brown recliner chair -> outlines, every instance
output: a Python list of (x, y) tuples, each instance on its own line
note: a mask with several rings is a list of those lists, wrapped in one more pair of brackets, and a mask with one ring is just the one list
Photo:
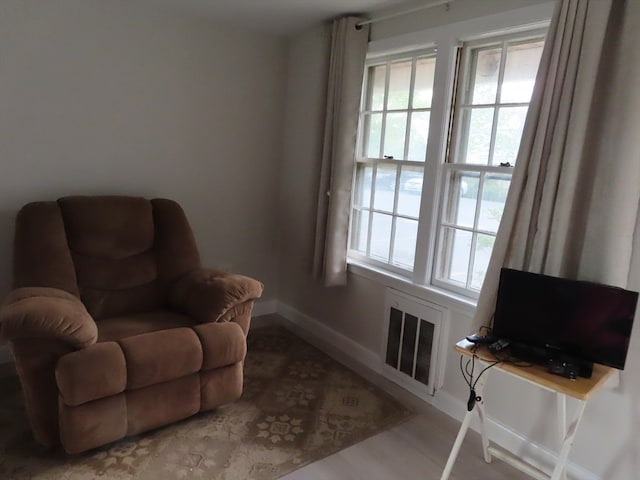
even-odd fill
[(254, 300), (262, 294), (263, 284), (247, 277), (203, 269), (191, 229), (180, 206), (171, 200), (110, 196), (102, 197), (67, 197), (54, 202), (34, 202), (20, 209), (16, 223), (14, 262), (14, 288), (0, 309), (0, 334), (11, 344), (35, 440), (46, 446), (62, 445), (68, 453), (77, 453), (176, 421), (235, 400), (241, 395), (246, 339)]

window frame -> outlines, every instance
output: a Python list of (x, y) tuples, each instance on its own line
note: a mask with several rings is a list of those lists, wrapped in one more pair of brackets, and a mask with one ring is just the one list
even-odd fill
[[(455, 160), (460, 151), (467, 148), (464, 144), (464, 136), (468, 131), (468, 126), (463, 112), (464, 108), (491, 108), (495, 110), (506, 107), (530, 106), (530, 102), (500, 102), (500, 92), (504, 80), (505, 64), (508, 45), (527, 43), (545, 39), (547, 28), (531, 28), (523, 31), (489, 35), (482, 38), (466, 41), (459, 45), (460, 63), (457, 73), (454, 93), (449, 116), (450, 132), (447, 142), (447, 151), (440, 165), (441, 170), (440, 175), (443, 193), (439, 198), (437, 224), (433, 233), (436, 243), (432, 255), (432, 267), (430, 271), (430, 284), (475, 299), (479, 297), (480, 289), (471, 288), (477, 235), (486, 235), (495, 238), (497, 233), (484, 230), (478, 227), (480, 208), (476, 206), (473, 227), (462, 227), (446, 221), (447, 211), (455, 194), (452, 190), (450, 180), (453, 172), (478, 174), (480, 178), (477, 197), (477, 203), (482, 201), (483, 189), (488, 175), (508, 176), (510, 184), (515, 164), (510, 166), (497, 165), (490, 163), (495, 151), (496, 136), (499, 117), (497, 113), (493, 115), (487, 164), (479, 164), (467, 163)], [(500, 69), (498, 78), (496, 98), (493, 103), (473, 104), (471, 99), (474, 76), (477, 71), (472, 67), (474, 51), (499, 45), (501, 49)], [(470, 232), (472, 236), (468, 266), (466, 286), (461, 286), (457, 283), (439, 278), (439, 267), (451, 261), (447, 257), (443, 230), (448, 227)]]
[[(424, 175), (429, 150), (430, 132), (427, 137), (425, 160), (411, 160), (391, 158), (385, 158), (383, 150), (387, 121), (382, 122), (378, 152), (382, 157), (368, 157), (364, 155), (366, 131), (365, 117), (374, 113), (382, 113), (384, 119), (390, 113), (407, 112), (403, 153), (403, 157), (407, 156), (409, 149), (411, 127), (409, 117), (415, 112), (429, 111), (430, 117), (433, 110), (433, 98), (430, 106), (414, 108), (413, 103), (417, 61), (421, 58), (430, 57), (437, 58), (437, 50), (431, 46), (412, 50), (408, 52), (395, 53), (366, 59), (363, 76), (364, 80), (361, 95), (361, 107), (359, 111), (359, 117), (354, 170), (353, 193), (350, 208), (350, 222), (348, 242), (348, 259), (379, 268), (409, 279), (413, 277), (417, 255), (414, 248), (414, 269), (406, 269), (392, 263), (397, 218), (403, 218), (417, 221), (419, 230), (423, 207), (422, 200), (424, 189), (424, 176), (421, 194), (421, 204), (416, 218), (397, 212), (402, 167), (423, 167)], [(409, 88), (409, 95), (406, 109), (387, 109), (391, 69), (391, 65), (403, 61), (412, 61), (412, 71)], [(373, 212), (392, 216), (391, 232), (388, 263), (370, 256), (370, 250)], [(391, 212), (376, 209), (374, 205), (375, 183), (378, 165), (393, 164), (396, 168), (395, 177), (394, 204)], [(384, 101), (382, 110), (366, 109), (370, 80), (369, 69), (386, 64)], [(368, 209), (355, 204), (358, 165), (372, 165), (372, 182)], [(364, 254), (352, 248), (354, 217), (356, 211), (360, 212), (364, 210), (369, 212), (369, 220), (367, 226), (367, 244), (366, 251), (369, 255)], [(428, 126), (431, 130), (431, 119)]]
[[(457, 299), (465, 305), (473, 306), (478, 296), (476, 291), (452, 288), (452, 283), (434, 281), (440, 245), (439, 238), (440, 221), (446, 204), (445, 162), (449, 154), (449, 142), (453, 127), (450, 123), (457, 93), (454, 87), (458, 65), (462, 61), (461, 48), (464, 42), (495, 43), (496, 39), (511, 36), (524, 39), (546, 34), (554, 5), (552, 1), (542, 4), (524, 7), (490, 16), (476, 18), (417, 32), (370, 42), (363, 78), (370, 66), (390, 58), (401, 59), (429, 49), (436, 49), (436, 61), (427, 150), (424, 166), (423, 184), (414, 267), (413, 271), (399, 269), (361, 254), (352, 249), (353, 218), (350, 217), (348, 252), (347, 261), (352, 273), (373, 278), (377, 277), (409, 291), (430, 292), (444, 298)], [(362, 132), (359, 127), (357, 153), (361, 151)], [(365, 86), (362, 91), (363, 101), (368, 92)], [(353, 205), (348, 213), (353, 214)], [(354, 170), (358, 165), (354, 159)]]

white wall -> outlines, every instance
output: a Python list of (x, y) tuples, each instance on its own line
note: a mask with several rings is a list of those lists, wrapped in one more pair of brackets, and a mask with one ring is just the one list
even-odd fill
[[(382, 22), (378, 22), (372, 25), (370, 40), (375, 41), (419, 31), (466, 20), (494, 14), (542, 3), (549, 2), (549, 0), (452, 0), (450, 3), (427, 9), (418, 10), (408, 15), (396, 17)], [(391, 8), (376, 13), (375, 17), (381, 17), (388, 13), (396, 11), (406, 11), (414, 7), (418, 7), (427, 3), (422, 0), (415, 0), (404, 5), (401, 9)]]
[[(323, 125), (324, 90), (329, 43), (329, 28), (319, 28), (294, 37), (289, 43), (287, 95), (280, 204), (280, 253), (279, 300), (300, 313), (299, 318), (309, 317), (374, 354), (378, 354), (383, 334), (382, 329), (385, 281), (376, 280), (374, 276), (349, 275), (348, 287), (325, 288), (310, 278), (317, 185)], [(623, 373), (621, 385), (613, 390), (600, 392), (589, 404), (570, 457), (579, 478), (600, 478), (608, 480), (631, 480), (640, 470), (640, 441), (635, 431), (640, 423), (640, 391), (636, 377), (640, 374), (640, 328), (635, 328), (627, 370)], [(486, 395), (489, 415), (495, 420), (493, 427), (497, 434), (520, 453), (543, 461), (550, 458), (532, 446), (530, 442), (555, 451), (555, 396), (499, 374), (493, 375)], [(425, 28), (456, 22), (481, 15), (489, 15), (540, 1), (489, 0), (485, 1), (456, 0), (447, 14), (445, 7), (374, 25), (372, 39), (378, 42)], [(451, 414), (461, 416), (468, 392), (458, 370), (458, 358), (450, 348), (443, 390), (436, 397), (435, 404)], [(450, 340), (461, 338), (470, 332), (472, 311), (435, 294), (424, 293), (423, 298), (451, 308)], [(460, 402), (453, 407), (445, 402)]]
[(283, 162), (281, 170), (280, 217), (280, 253), (279, 300), (296, 308), (314, 318), (320, 319), (328, 325), (360, 343), (367, 348), (376, 348), (379, 341), (379, 331), (370, 327), (373, 318), (377, 318), (384, 304), (384, 295), (370, 296), (371, 289), (379, 289), (378, 285), (361, 278), (353, 278), (348, 288), (325, 289), (310, 278), (315, 222), (315, 215), (325, 103), (324, 98), (329, 47), (327, 39), (330, 34), (330, 27), (320, 26), (290, 42), (287, 84), (287, 100), (285, 118)]
[(124, 194), (169, 197), (180, 202), (189, 216), (206, 266), (220, 266), (253, 276), (266, 283), (265, 300), (277, 297), (277, 233), (276, 228), (279, 154), (281, 150), (286, 50), (284, 40), (261, 34), (248, 33), (174, 11), (127, 0), (3, 0), (0, 6), (0, 294), (4, 295), (10, 286), (10, 264), (14, 217), (20, 206), (29, 201), (54, 199), (69, 194)]

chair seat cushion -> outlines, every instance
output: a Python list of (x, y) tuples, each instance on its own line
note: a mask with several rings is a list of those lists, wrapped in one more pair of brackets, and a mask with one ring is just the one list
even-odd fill
[(191, 327), (197, 323), (193, 318), (173, 311), (165, 310), (156, 310), (156, 311), (109, 318), (97, 321), (98, 333), (98, 342), (116, 341), (121, 339), (152, 332), (176, 328), (187, 327)]
[(202, 370), (208, 370), (227, 366), (244, 360), (247, 351), (246, 340), (242, 328), (235, 322), (227, 323), (207, 323), (195, 326), (193, 329), (198, 336), (202, 345), (203, 357)]
[[(209, 371), (241, 363), (246, 355), (246, 340), (242, 328), (234, 322), (197, 324), (192, 327), (180, 327), (146, 332), (111, 341), (102, 341), (83, 349), (69, 353), (61, 357), (56, 368), (56, 380), (63, 404), (70, 407), (78, 406), (127, 391), (132, 391), (176, 380), (203, 371)], [(125, 320), (119, 318), (101, 321), (100, 325), (114, 321), (114, 325), (107, 329), (108, 334), (115, 336), (134, 331), (138, 332), (150, 327), (148, 316), (134, 315)], [(158, 324), (169, 325), (184, 321), (181, 315), (165, 315)]]
[(126, 361), (121, 348), (117, 342), (102, 342), (81, 350), (75, 351), (62, 356), (58, 362), (55, 373), (60, 396), (65, 405), (76, 406), (95, 400), (115, 395), (124, 392), (127, 382), (127, 370)]
[(137, 389), (165, 382), (198, 372), (202, 366), (202, 346), (198, 337), (191, 328), (177, 328), (147, 333), (123, 339), (118, 342), (124, 354), (126, 361), (127, 375), (126, 390)]

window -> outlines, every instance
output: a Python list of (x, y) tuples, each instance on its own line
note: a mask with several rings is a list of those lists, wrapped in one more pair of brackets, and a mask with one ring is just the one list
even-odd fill
[(435, 51), (423, 51), (410, 56), (393, 57), (368, 64), (367, 69), (360, 121), (360, 138), (356, 169), (356, 186), (353, 205), (351, 245), (353, 253), (390, 268), (409, 271), (413, 269), (416, 247), (422, 188), (433, 92)]
[(436, 281), (466, 290), (480, 291), (505, 203), (526, 117), (544, 41), (540, 36), (532, 39), (505, 39), (501, 41), (465, 45), (459, 75), (461, 87), (458, 92), (453, 113), (454, 120), (448, 157), (444, 166), (444, 197), (439, 232), (439, 252), (437, 256)]
[[(406, 276), (416, 283), (436, 285), (469, 296), (477, 296), (482, 284), (505, 203), (544, 41), (543, 30), (464, 43), (439, 52), (425, 50), (369, 60), (366, 65), (356, 163), (349, 258)], [(444, 62), (441, 55), (453, 55), (457, 57), (456, 67), (447, 78), (449, 88), (439, 88), (434, 83), (437, 63)], [(446, 145), (439, 145), (436, 131), (446, 132)], [(430, 129), (430, 123), (438, 122), (440, 129)], [(445, 108), (436, 108), (438, 101)]]

